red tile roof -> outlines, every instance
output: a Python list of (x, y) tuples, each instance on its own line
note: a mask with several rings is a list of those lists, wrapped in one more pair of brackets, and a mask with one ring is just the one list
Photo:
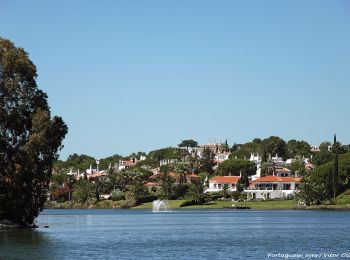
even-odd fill
[(240, 177), (238, 176), (217, 176), (208, 180), (210, 181), (208, 182), (224, 183), (235, 183), (239, 181), (240, 179)]
[(103, 173), (100, 172), (98, 173), (93, 174), (87, 177), (91, 178), (95, 178), (105, 176), (107, 176), (107, 174), (102, 172)]
[(145, 186), (150, 187), (154, 187), (159, 186), (159, 184), (154, 182), (149, 182), (145, 183)]
[(297, 177), (287, 177), (269, 176), (264, 176), (266, 177), (262, 177), (255, 180), (254, 181), (253, 183), (262, 182), (300, 182), (301, 178)]
[(200, 176), (199, 175), (195, 173), (192, 173), (188, 175), (189, 177), (194, 178), (200, 178)]

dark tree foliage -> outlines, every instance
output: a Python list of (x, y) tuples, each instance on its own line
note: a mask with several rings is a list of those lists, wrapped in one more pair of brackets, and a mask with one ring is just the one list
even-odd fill
[(340, 145), (336, 140), (336, 134), (334, 137), (334, 143), (332, 149), (334, 153), (334, 161), (332, 169), (332, 179), (333, 197), (333, 201), (335, 201), (337, 194), (339, 183), (339, 156), (338, 152)]
[(31, 225), (42, 209), (44, 204), (51, 174), (53, 161), (57, 159), (57, 153), (61, 147), (61, 143), (67, 132), (67, 127), (60, 117), (51, 117), (46, 93), (40, 90), (36, 83), (36, 67), (29, 59), (27, 53), (21, 48), (16, 48), (11, 41), (0, 38), (0, 170), (0, 219), (8, 219), (24, 226)]
[(185, 147), (188, 151), (188, 148), (194, 148), (198, 146), (198, 142), (194, 140), (190, 139), (188, 140), (182, 140), (182, 142), (177, 146), (181, 147)]
[(213, 166), (215, 165), (214, 160), (214, 153), (210, 150), (211, 149), (207, 147), (203, 149), (203, 154), (201, 159), (200, 160), (200, 171), (210, 173), (208, 174), (212, 174), (214, 172), (213, 170)]
[(217, 174), (223, 176), (237, 176), (245, 174), (248, 176), (254, 175), (256, 172), (256, 164), (253, 162), (247, 160), (239, 159), (230, 159), (223, 162), (219, 165), (217, 170)]
[(275, 136), (270, 136), (272, 137), (267, 138), (262, 141), (262, 146), (264, 146), (267, 153), (273, 156), (275, 156), (277, 153), (280, 157), (284, 158), (287, 158), (287, 145), (285, 141), (279, 137)]

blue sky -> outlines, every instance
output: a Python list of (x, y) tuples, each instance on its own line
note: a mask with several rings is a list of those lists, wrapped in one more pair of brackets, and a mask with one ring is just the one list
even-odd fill
[(264, 138), (274, 134), (286, 139), (304, 139), (314, 145), (331, 138), (336, 131), (341, 142), (350, 143), (349, 101), (350, 89), (350, 3), (346, 1), (219, 1), (191, 0), (169, 1), (78, 1), (33, 1), (1, 0), (0, 5), (0, 35), (13, 41), (28, 52), (38, 71), (38, 84), (48, 95), (53, 114), (62, 116), (70, 128), (61, 155), (63, 159), (72, 153), (84, 153), (99, 158), (114, 154), (126, 155), (134, 151), (149, 151), (156, 148), (177, 145), (182, 139), (193, 138), (200, 143), (206, 143), (210, 140), (228, 140), (229, 144), (246, 142), (256, 137)]

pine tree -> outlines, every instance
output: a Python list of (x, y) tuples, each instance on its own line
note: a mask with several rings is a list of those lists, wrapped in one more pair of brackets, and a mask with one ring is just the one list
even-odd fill
[(339, 154), (338, 148), (338, 144), (336, 139), (336, 135), (334, 135), (333, 151), (335, 155), (334, 158), (334, 162), (332, 170), (332, 175), (333, 179), (332, 182), (333, 196), (333, 200), (335, 201), (337, 193), (337, 190), (339, 182), (339, 167), (338, 152)]

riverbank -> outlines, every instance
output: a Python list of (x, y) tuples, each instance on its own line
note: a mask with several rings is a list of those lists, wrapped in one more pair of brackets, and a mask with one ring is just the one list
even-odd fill
[[(221, 209), (228, 208), (234, 206), (245, 206), (254, 209), (266, 210), (273, 209), (295, 209), (295, 200), (273, 200), (269, 201), (249, 202), (241, 202), (237, 203), (230, 201), (211, 201), (201, 205), (194, 205), (182, 207), (181, 206), (186, 200), (172, 200), (168, 201), (170, 208), (175, 209), (180, 209), (178, 208), (187, 209)], [(152, 208), (152, 203), (144, 203), (144, 204), (136, 206), (135, 209), (148, 209)]]
[(21, 226), (20, 225), (8, 220), (0, 220), (0, 230), (15, 229), (21, 228)]
[(303, 206), (298, 206), (297, 209), (304, 210), (345, 210), (350, 210), (350, 204), (346, 204), (348, 205), (321, 205)]
[[(245, 206), (254, 209), (261, 210), (296, 209), (295, 200), (274, 200), (254, 202), (241, 202), (237, 203), (230, 201), (211, 201), (201, 205), (197, 205), (183, 206), (186, 200), (169, 200), (168, 203), (171, 209), (222, 209), (234, 206)], [(144, 203), (136, 206), (132, 204), (128, 205), (127, 201), (118, 201), (104, 200), (94, 204), (87, 205), (76, 203), (69, 202), (63, 203), (58, 203), (54, 202), (46, 203), (45, 208), (52, 209), (119, 209), (123, 208), (140, 209), (152, 209), (152, 202)]]

